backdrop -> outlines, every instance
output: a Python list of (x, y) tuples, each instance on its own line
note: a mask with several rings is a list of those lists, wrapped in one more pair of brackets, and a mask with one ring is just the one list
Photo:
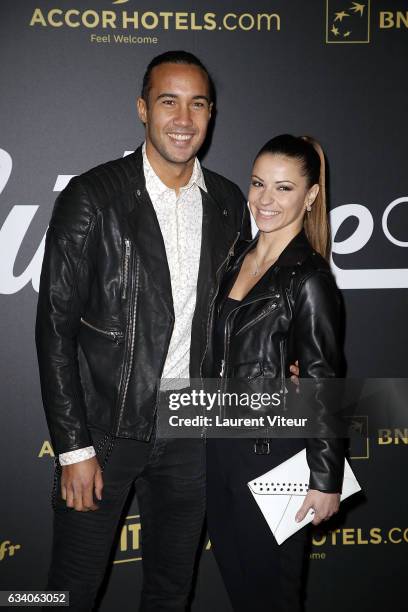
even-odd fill
[[(236, 181), (246, 193), (253, 156), (266, 140), (282, 132), (312, 135), (321, 141), (329, 162), (330, 207), (334, 238), (333, 268), (344, 296), (347, 318), (346, 352), (349, 376), (406, 377), (408, 260), (406, 147), (407, 143), (407, 94), (406, 75), (408, 3), (402, 0), (309, 0), (173, 1), (100, 0), (2, 0), (0, 10), (1, 45), (0, 150), (1, 450), (0, 588), (41, 589), (45, 583), (50, 550), (52, 512), (50, 503), (53, 457), (40, 396), (34, 340), (34, 324), (44, 236), (55, 198), (71, 176), (135, 149), (144, 136), (134, 108), (144, 69), (153, 56), (170, 49), (183, 48), (197, 54), (213, 73), (218, 93), (215, 127), (203, 164)], [(352, 448), (352, 466), (363, 486), (364, 494), (344, 505), (346, 510), (314, 534), (310, 557), (306, 610), (338, 612), (357, 603), (360, 611), (379, 611), (391, 605), (393, 612), (406, 610), (405, 582), (408, 535), (406, 478), (408, 430), (382, 431)], [(141, 581), (140, 527), (136, 501), (131, 499), (118, 535), (101, 610), (135, 610)], [(211, 551), (205, 541), (193, 607), (194, 611), (226, 612), (230, 609)]]

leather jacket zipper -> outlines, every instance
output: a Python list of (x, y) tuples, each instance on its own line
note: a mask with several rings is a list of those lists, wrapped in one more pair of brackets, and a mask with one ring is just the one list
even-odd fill
[(283, 410), (286, 410), (286, 387), (285, 382), (286, 384), (285, 371), (285, 363), (284, 352), (285, 340), (281, 340), (279, 344), (280, 352), (280, 357), (281, 379), (281, 388), (283, 399)]
[(168, 340), (167, 344), (166, 349), (163, 354), (164, 354), (164, 356), (161, 365), (159, 376), (159, 385), (157, 389), (156, 401), (153, 414), (153, 426), (154, 428), (154, 424), (158, 407), (160, 403), (160, 394), (162, 375), (167, 356), (168, 350), (170, 343), (174, 327), (174, 320), (173, 320), (169, 335), (168, 336)]
[(81, 317), (80, 321), (87, 326), (92, 329), (111, 338), (118, 344), (119, 344), (119, 338), (121, 338), (125, 335), (121, 331), (107, 330), (102, 329), (90, 323)]
[(123, 268), (122, 293), (121, 295), (122, 299), (126, 299), (127, 295), (128, 281), (129, 271), (130, 249), (130, 242), (129, 238), (125, 238), (124, 242), (125, 246), (124, 258), (123, 263)]
[[(278, 306), (278, 302), (273, 302), (270, 306), (265, 308), (259, 315), (244, 325), (238, 330), (236, 335), (240, 334), (244, 331), (251, 327), (260, 320), (269, 314), (272, 310), (276, 310)], [(242, 305), (246, 305), (262, 299), (271, 299), (275, 298), (276, 299), (280, 298), (280, 294), (278, 293), (272, 296), (268, 296), (260, 297)]]
[[(221, 365), (220, 378), (221, 376), (221, 393), (225, 392), (227, 378), (225, 374), (227, 370), (228, 362), (229, 343), (230, 339), (231, 331), (229, 327), (230, 315), (243, 306), (265, 299), (270, 299), (271, 295), (267, 296), (259, 297), (250, 301), (240, 304), (229, 312), (226, 318), (224, 332), (224, 353)], [(280, 359), (281, 379), (281, 383), (283, 398), (283, 409), (286, 410), (285, 383), (284, 358), (283, 350), (284, 340), (280, 340)], [(239, 330), (239, 334), (242, 330), (246, 329), (254, 324), (270, 312), (270, 308), (265, 310), (253, 320), (249, 322)], [(280, 296), (279, 292), (272, 297), (279, 298)], [(276, 302), (274, 302), (275, 306), (270, 306), (276, 308)]]
[[(202, 369), (204, 360), (207, 353), (209, 341), (209, 335), (211, 319), (213, 314), (213, 307), (219, 291), (220, 283), (219, 273), (222, 268), (226, 263), (228, 266), (229, 259), (233, 256), (234, 252), (234, 248), (237, 241), (240, 235), (240, 232), (238, 232), (232, 244), (229, 249), (227, 256), (223, 261), (218, 268), (216, 272), (216, 277), (217, 283), (215, 291), (209, 307), (208, 318), (207, 316), (206, 339), (206, 344), (200, 365), (200, 375), (201, 383), (203, 386)], [(203, 425), (200, 437), (205, 439), (206, 433), (206, 427)]]
[[(271, 295), (270, 294), (247, 301), (243, 301), (233, 309), (229, 312), (225, 322), (224, 337), (224, 355), (221, 364), (222, 368), (220, 374), (221, 378), (225, 373), (229, 346), (230, 332), (228, 328), (229, 316), (234, 312), (240, 308), (247, 305), (254, 303), (258, 301), (267, 299), (271, 299)], [(237, 333), (237, 335), (257, 322), (269, 313), (271, 309), (277, 307), (277, 303), (274, 301), (270, 308), (267, 308), (254, 319), (245, 324)], [(277, 298), (281, 297), (279, 293), (275, 294), (272, 297)]]
[[(131, 371), (131, 366), (133, 359), (135, 336), (137, 306), (138, 302), (139, 280), (139, 262), (136, 256), (136, 267), (134, 275), (134, 280), (132, 284), (134, 287), (134, 297), (133, 301), (129, 306), (129, 323), (128, 328), (130, 331), (130, 352), (129, 356), (125, 355), (124, 360), (123, 376), (121, 378), (120, 387), (122, 394), (118, 401), (118, 412), (115, 421), (117, 418), (116, 427), (116, 436), (118, 436), (120, 427), (120, 423), (123, 412)], [(130, 260), (131, 251), (129, 240), (129, 262)]]
[[(131, 365), (133, 361), (134, 346), (135, 340), (137, 306), (139, 289), (139, 262), (136, 255), (136, 268), (134, 276), (134, 292), (133, 307), (130, 303), (129, 308), (130, 312), (128, 329), (130, 330), (130, 355), (124, 357), (124, 364), (123, 375), (120, 382), (120, 389), (124, 389), (118, 401), (118, 406), (115, 417), (116, 425), (116, 436), (118, 436), (126, 398), (131, 372)], [(131, 243), (129, 239), (125, 239), (125, 262), (128, 261), (127, 268), (126, 278), (129, 277), (131, 254)], [(160, 378), (164, 367), (165, 361), (167, 354), (166, 350), (161, 367)], [(174, 322), (170, 331), (167, 345), (167, 349), (170, 343), (172, 332), (174, 326)], [(154, 418), (157, 410), (157, 401), (154, 412)], [(124, 295), (122, 290), (122, 296)]]
[(230, 335), (229, 322), (231, 314), (240, 308), (240, 306), (237, 306), (229, 312), (227, 316), (225, 321), (224, 336), (224, 351), (223, 358), (221, 364), (221, 369), (220, 376), (222, 380), (221, 385), (221, 392), (223, 392), (225, 388), (226, 384), (225, 380), (226, 380), (225, 376), (227, 361), (229, 345)]
[(220, 280), (218, 277), (219, 273), (222, 268), (226, 263), (228, 264), (229, 259), (233, 256), (234, 252), (234, 248), (237, 241), (240, 235), (239, 231), (233, 243), (230, 248), (227, 256), (218, 268), (216, 272), (217, 284), (213, 297), (210, 304), (208, 316), (207, 320), (206, 335), (206, 344), (204, 352), (201, 360), (200, 367), (200, 377), (202, 382), (202, 368), (205, 357), (208, 349), (209, 339), (209, 333), (211, 317), (213, 313), (213, 307), (218, 294), (219, 289), (220, 285)]

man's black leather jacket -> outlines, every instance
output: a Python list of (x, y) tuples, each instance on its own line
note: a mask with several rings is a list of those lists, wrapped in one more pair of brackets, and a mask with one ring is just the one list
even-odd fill
[[(262, 385), (261, 376), (280, 380), (280, 388), (285, 389), (285, 378), (291, 376), (289, 366), (299, 360), (300, 378), (328, 379), (341, 376), (343, 360), (341, 337), (341, 298), (328, 264), (311, 246), (303, 229), (286, 247), (276, 262), (264, 275), (249, 293), (226, 318), (224, 331), (222, 375), (223, 379), (255, 380)], [(344, 439), (328, 438), (310, 438), (306, 440), (307, 458), (311, 473), (309, 487), (327, 492), (340, 492), (342, 483), (344, 460)], [(217, 316), (237, 277), (243, 257), (256, 245), (258, 236), (251, 240), (246, 240), (238, 243), (234, 255), (229, 261), (221, 283), (213, 317)], [(219, 376), (214, 370), (212, 334), (204, 362), (204, 375), (209, 378)], [(320, 405), (319, 409), (331, 408)]]
[[(101, 165), (71, 180), (56, 200), (47, 233), (40, 283), (36, 325), (36, 341), (43, 401), (55, 453), (61, 453), (92, 445), (88, 427), (95, 427), (114, 436), (148, 440), (152, 430), (157, 401), (157, 390), (174, 324), (174, 315), (170, 277), (163, 240), (153, 207), (145, 187), (141, 146), (132, 155)], [(203, 214), (201, 251), (196, 304), (192, 327), (190, 361), (190, 377), (199, 378), (209, 329), (208, 324), (219, 278), (228, 261), (230, 250), (240, 236), (246, 238), (250, 236), (249, 221), (243, 195), (236, 185), (217, 174), (203, 168), (208, 193), (202, 190)]]

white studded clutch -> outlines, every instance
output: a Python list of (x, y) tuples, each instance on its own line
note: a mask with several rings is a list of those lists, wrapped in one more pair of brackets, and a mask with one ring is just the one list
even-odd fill
[[(278, 544), (282, 544), (285, 540), (304, 526), (312, 521), (315, 513), (311, 508), (301, 522), (295, 522), (295, 516), (302, 504), (307, 493), (310, 473), (306, 457), (306, 448), (299, 452), (271, 470), (248, 483), (249, 488), (272, 532)], [(360, 486), (347, 460), (345, 460), (343, 485), (340, 502), (362, 489)]]

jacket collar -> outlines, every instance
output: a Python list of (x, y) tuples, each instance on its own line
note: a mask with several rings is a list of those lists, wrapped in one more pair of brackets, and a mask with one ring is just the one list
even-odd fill
[[(277, 291), (277, 281), (276, 272), (281, 268), (290, 267), (301, 264), (313, 250), (306, 236), (303, 228), (288, 244), (282, 252), (275, 263), (266, 271), (254, 286), (242, 300), (239, 306), (239, 308), (250, 302), (261, 297), (269, 298)], [(247, 253), (255, 247), (259, 238), (259, 232), (252, 240), (241, 240), (237, 246), (235, 254), (224, 276), (220, 290), (218, 303), (220, 310), (224, 301), (232, 288), (239, 271), (241, 263)]]
[(300, 232), (291, 240), (282, 252), (277, 261), (278, 266), (288, 266), (301, 265), (313, 250), (307, 238), (304, 228), (302, 228)]
[(174, 317), (174, 309), (172, 296), (170, 272), (168, 266), (164, 242), (156, 214), (146, 188), (146, 182), (143, 170), (142, 145), (135, 152), (127, 157), (132, 172), (131, 187), (128, 203), (129, 211), (127, 215), (129, 231), (129, 236), (136, 247), (137, 253), (150, 280), (155, 286), (168, 313)]
[[(146, 182), (143, 169), (142, 145), (136, 151), (125, 158), (129, 165), (131, 180), (131, 188), (128, 218), (131, 238), (137, 246), (137, 251), (146, 270), (161, 296), (169, 313), (174, 317), (171, 283), (164, 243), (159, 224), (153, 206), (146, 188)], [(203, 168), (204, 179), (208, 192), (200, 187), (202, 198), (203, 215), (202, 224), (202, 237), (197, 289), (197, 303), (209, 295), (215, 280), (217, 271), (229, 248), (228, 237), (231, 233), (225, 213), (225, 209), (220, 198), (210, 172)]]
[[(146, 142), (144, 142), (142, 146), (143, 169), (146, 185), (150, 193), (155, 194), (155, 197), (159, 198), (172, 189), (164, 184), (151, 165), (147, 156), (146, 149)], [(203, 172), (197, 156), (194, 161), (193, 171), (189, 180), (185, 186), (181, 187), (180, 191), (187, 191), (194, 185), (195, 185), (205, 191), (208, 191), (205, 184)]]
[[(284, 267), (296, 265), (300, 265), (307, 257), (313, 249), (312, 248), (306, 236), (304, 228), (302, 228), (299, 233), (294, 236), (284, 249), (278, 258), (274, 266), (274, 267)], [(231, 262), (233, 267), (241, 263), (246, 254), (252, 250), (256, 245), (258, 241), (260, 233), (258, 232), (252, 240), (242, 240), (237, 247), (234, 260)]]
[(132, 186), (137, 187), (141, 189), (145, 187), (145, 180), (143, 170), (142, 145), (140, 145), (134, 152), (124, 157), (123, 160), (126, 164), (128, 164), (130, 180)]

